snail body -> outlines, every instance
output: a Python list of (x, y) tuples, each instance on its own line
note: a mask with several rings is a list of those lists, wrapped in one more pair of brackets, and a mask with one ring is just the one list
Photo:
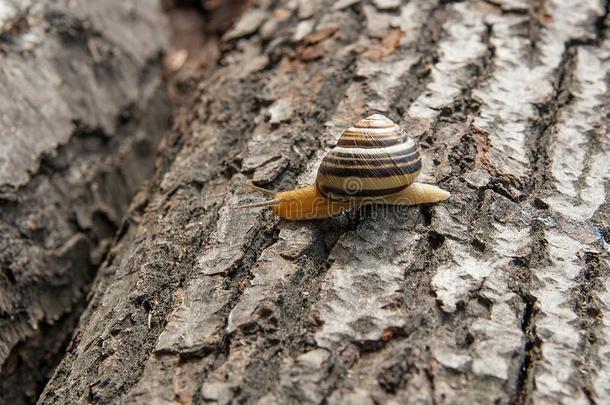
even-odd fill
[(254, 188), (272, 197), (272, 200), (248, 206), (270, 206), (275, 214), (286, 220), (304, 220), (329, 218), (349, 209), (357, 208), (366, 204), (411, 205), (440, 202), (449, 198), (450, 193), (433, 185), (415, 182), (422, 166), (419, 150), (415, 142), (396, 124), (381, 114), (375, 114), (357, 122), (354, 126), (346, 130), (339, 139), (335, 148), (331, 149), (321, 162), (314, 185), (283, 192), (274, 192), (256, 187)]

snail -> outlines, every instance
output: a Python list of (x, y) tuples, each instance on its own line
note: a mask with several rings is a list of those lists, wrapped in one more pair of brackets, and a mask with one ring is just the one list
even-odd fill
[(276, 192), (251, 185), (249, 186), (271, 197), (269, 201), (241, 206), (240, 208), (270, 206), (274, 213), (286, 220), (326, 219), (347, 210), (368, 204), (413, 205), (440, 202), (449, 198), (450, 193), (433, 185), (415, 182), (422, 166), (418, 146), (398, 125), (383, 115), (375, 114), (359, 121), (341, 135), (336, 146), (325, 155), (318, 170), (315, 184), (305, 187), (283, 192)]

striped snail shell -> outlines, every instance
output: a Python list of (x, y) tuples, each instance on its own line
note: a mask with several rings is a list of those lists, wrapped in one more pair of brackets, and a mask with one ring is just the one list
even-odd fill
[(269, 196), (272, 200), (239, 206), (241, 208), (270, 206), (275, 214), (286, 220), (305, 220), (330, 218), (346, 210), (369, 204), (381, 204), (401, 206), (436, 203), (447, 200), (450, 196), (449, 192), (431, 184), (414, 182), (422, 167), (419, 151), (415, 142), (397, 125), (383, 115), (375, 114), (360, 121), (343, 133), (336, 146), (323, 159), (318, 171), (315, 184), (286, 191), (277, 192), (250, 185), (253, 189)]
[(380, 198), (403, 190), (414, 182), (421, 169), (422, 165), (417, 144), (394, 122), (381, 114), (375, 114), (357, 122), (354, 126), (344, 132), (333, 149), (329, 151), (322, 161), (317, 174), (315, 186), (320, 193), (331, 201), (343, 201)]

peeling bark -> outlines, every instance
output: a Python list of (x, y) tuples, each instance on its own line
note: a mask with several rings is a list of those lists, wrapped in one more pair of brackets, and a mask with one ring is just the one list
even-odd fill
[[(202, 81), (189, 106), (178, 113), (172, 134), (162, 145), (162, 163), (147, 193), (134, 203), (119, 239), (97, 276), (92, 297), (63, 360), (39, 402), (158, 403), (506, 403), (609, 402), (610, 331), (608, 197), (610, 39), (607, 32), (608, 6), (600, 1), (429, 1), (317, 1), (256, 2), (226, 35), (219, 66)], [(402, 124), (420, 143), (424, 164), (422, 182), (434, 182), (453, 192), (450, 200), (436, 206), (410, 208), (366, 207), (326, 222), (282, 223), (266, 209), (240, 210), (235, 207), (259, 197), (241, 185), (249, 179), (278, 191), (311, 183), (321, 158), (350, 123), (376, 110)]]

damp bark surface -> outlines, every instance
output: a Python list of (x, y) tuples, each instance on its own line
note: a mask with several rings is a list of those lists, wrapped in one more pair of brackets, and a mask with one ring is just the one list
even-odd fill
[[(162, 141), (157, 169), (148, 188), (137, 195), (96, 278), (88, 304), (63, 359), (40, 398), (39, 404), (284, 403), (372, 404), (379, 403), (605, 403), (610, 401), (609, 184), (610, 138), (608, 134), (610, 51), (608, 4), (602, 1), (461, 1), (263, 1), (254, 2), (224, 37), (219, 63), (197, 86), (188, 105), (177, 112), (172, 132)], [(266, 208), (238, 209), (239, 205), (264, 199), (243, 185), (248, 181), (277, 191), (311, 184), (321, 159), (349, 125), (372, 112), (381, 112), (398, 123), (420, 144), (424, 166), (420, 181), (437, 184), (453, 193), (449, 201), (433, 206), (405, 208), (366, 207), (329, 220), (292, 223), (281, 221)]]
[(127, 211), (131, 198), (142, 182), (154, 174), (154, 158), (160, 138), (169, 127), (171, 114), (162, 77), (161, 58), (168, 41), (165, 15), (156, 3), (147, 1), (62, 1), (0, 0), (0, 403), (15, 404), (35, 402), (62, 356), (86, 302), (85, 295)]

